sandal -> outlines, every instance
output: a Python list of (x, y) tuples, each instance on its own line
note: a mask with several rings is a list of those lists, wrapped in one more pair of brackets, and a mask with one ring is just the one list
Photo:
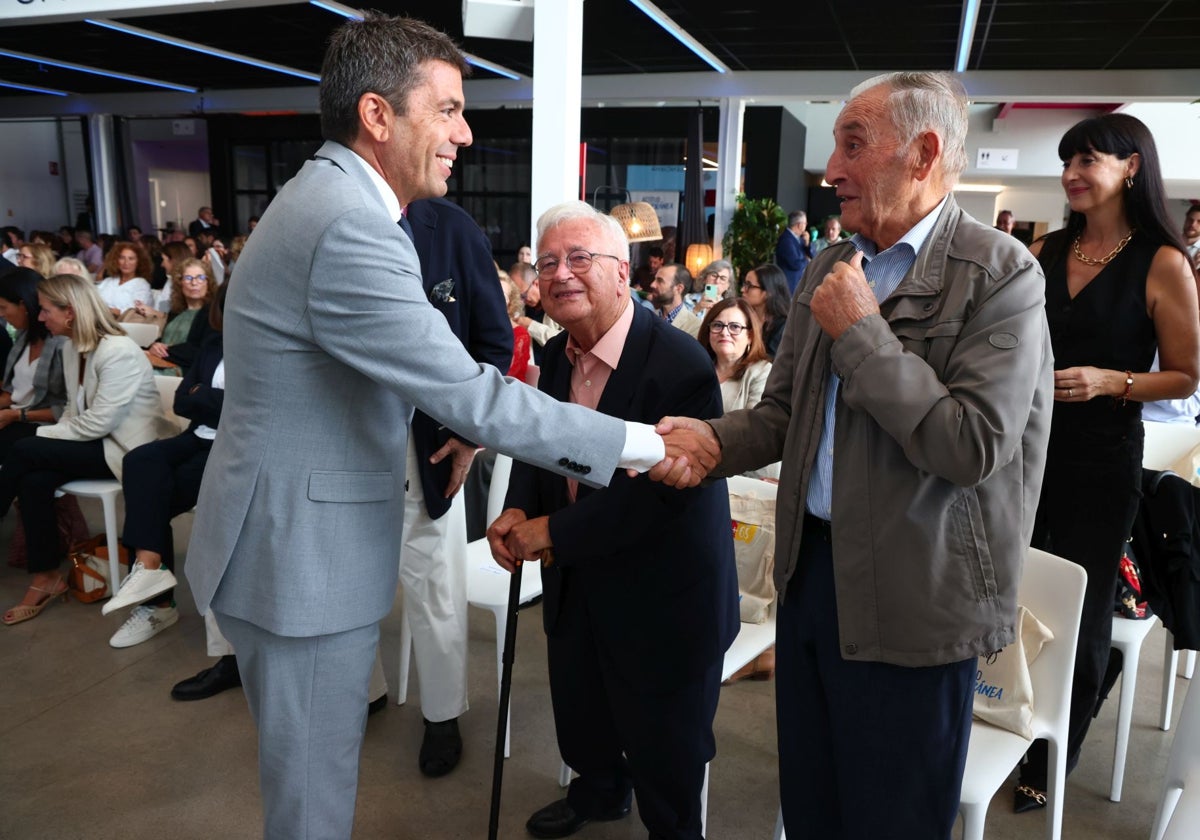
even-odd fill
[(57, 598), (65, 601), (69, 587), (64, 579), (59, 577), (57, 586), (47, 589), (32, 585), (28, 588), (35, 591), (46, 595), (33, 605), (19, 604), (9, 609), (0, 620), (6, 625), (14, 625), (37, 617), (51, 602)]
[(1045, 808), (1047, 803), (1046, 794), (1028, 785), (1021, 784), (1014, 789), (1014, 797), (1013, 812), (1018, 814), (1033, 810)]

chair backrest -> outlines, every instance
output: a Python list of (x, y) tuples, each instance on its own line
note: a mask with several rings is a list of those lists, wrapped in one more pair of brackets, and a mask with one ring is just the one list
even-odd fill
[(1035, 738), (1051, 731), (1065, 732), (1069, 713), (1069, 703), (1084, 592), (1087, 576), (1083, 568), (1067, 560), (1037, 549), (1029, 548), (1017, 600), (1054, 633), (1054, 639), (1046, 644), (1030, 668), (1034, 700), (1034, 718), (1032, 724)]
[(178, 377), (161, 376), (155, 375), (154, 379), (159, 393), (163, 416), (173, 424), (181, 431), (185, 431), (189, 424), (188, 420), (176, 414), (173, 408), (174, 398), (178, 387), (182, 380)]
[(491, 524), (503, 512), (512, 466), (512, 457), (497, 452), (494, 464), (487, 500), (487, 526)]
[(1188, 423), (1168, 423), (1145, 421), (1143, 424), (1145, 432), (1143, 463), (1144, 469), (1163, 471), (1186, 456), (1195, 448), (1200, 445), (1200, 428)]
[(132, 339), (141, 347), (146, 348), (159, 338), (159, 326), (152, 324), (126, 322), (121, 324), (127, 335)]

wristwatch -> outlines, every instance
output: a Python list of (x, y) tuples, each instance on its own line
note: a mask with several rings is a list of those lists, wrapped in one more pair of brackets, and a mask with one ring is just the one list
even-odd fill
[(20, 422), (27, 422), (27, 408), (22, 407), (19, 411), (19, 416)]

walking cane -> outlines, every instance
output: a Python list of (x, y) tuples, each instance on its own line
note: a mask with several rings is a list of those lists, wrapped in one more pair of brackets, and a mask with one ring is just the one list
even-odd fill
[(488, 840), (497, 840), (500, 802), (512, 672), (515, 655), (515, 637), (517, 625), (517, 613), (519, 606), (523, 563), (518, 563), (511, 575), (507, 609), (507, 616), (502, 659), (500, 690), (493, 773), (493, 779)]

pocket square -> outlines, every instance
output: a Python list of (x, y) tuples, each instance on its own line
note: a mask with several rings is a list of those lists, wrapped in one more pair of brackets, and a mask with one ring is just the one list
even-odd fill
[(436, 284), (431, 291), (429, 296), (432, 303), (451, 303), (456, 302), (453, 295), (454, 283), (453, 279), (447, 279)]

